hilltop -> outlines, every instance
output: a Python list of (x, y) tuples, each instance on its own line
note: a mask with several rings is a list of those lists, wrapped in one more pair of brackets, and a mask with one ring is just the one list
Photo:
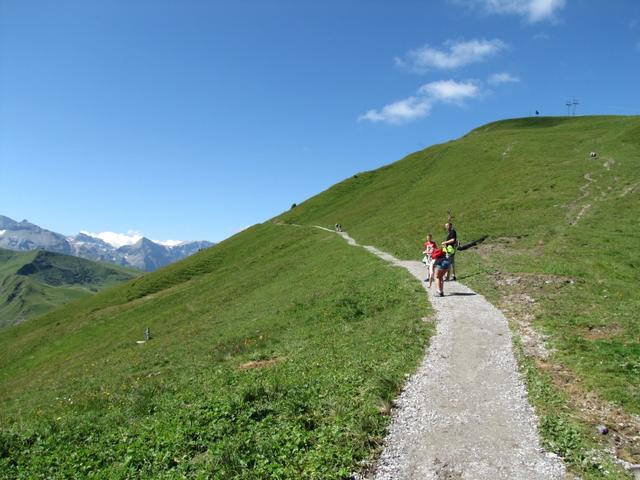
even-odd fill
[(102, 264), (62, 254), (40, 250), (21, 252), (0, 249), (0, 328), (16, 324), (65, 304), (92, 294), (98, 291), (130, 280), (138, 276), (138, 272), (110, 265)]
[[(418, 258), (422, 240), (429, 230), (440, 241), (442, 225), (450, 209), (462, 242), (488, 234), (482, 247), (458, 254), (458, 279), (488, 296), (512, 320), (521, 367), (538, 414), (545, 447), (563, 456), (568, 467), (585, 478), (625, 478), (619, 470), (605, 470), (604, 452), (611, 448), (619, 457), (638, 464), (640, 453), (630, 439), (632, 415), (640, 413), (638, 298), (634, 290), (640, 278), (639, 226), (640, 160), (640, 117), (519, 118), (485, 125), (456, 140), (425, 149), (375, 171), (358, 173), (264, 224), (252, 227), (187, 259), (0, 333), (0, 398), (3, 426), (0, 465), (5, 472), (60, 476), (98, 472), (102, 476), (147, 478), (206, 475), (216, 478), (346, 478), (373, 458), (381, 441), (391, 400), (420, 358), (434, 327), (427, 321), (431, 313), (421, 286), (406, 274), (316, 228), (341, 223), (359, 243), (377, 246), (401, 258)], [(607, 438), (594, 434), (594, 424), (604, 421), (614, 433)], [(147, 325), (155, 338), (145, 344), (136, 344)], [(619, 423), (608, 423), (615, 410)]]
[(637, 438), (640, 404), (640, 322), (637, 315), (640, 299), (635, 291), (640, 279), (640, 224), (635, 220), (640, 214), (640, 117), (601, 116), (524, 118), (494, 122), (478, 128), (459, 139), (425, 149), (378, 170), (356, 174), (277, 217), (283, 223), (332, 225), (339, 221), (359, 242), (376, 245), (402, 258), (416, 258), (418, 241), (431, 231), (437, 240), (443, 238), (442, 224), (450, 210), (462, 243), (488, 234), (490, 239), (478, 248), (458, 255), (458, 274), (461, 281), (480, 291), (506, 312), (520, 335), (532, 383), (545, 384), (549, 391), (541, 392), (540, 410), (548, 409), (548, 434), (552, 437), (565, 428), (550, 392), (568, 398), (565, 408), (592, 428), (604, 422), (616, 433), (609, 438), (607, 447), (630, 463), (640, 463), (640, 449)]

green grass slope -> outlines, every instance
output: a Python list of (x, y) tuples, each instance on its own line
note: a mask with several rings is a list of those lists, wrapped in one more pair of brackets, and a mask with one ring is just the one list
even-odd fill
[[(311, 227), (341, 223), (359, 242), (375, 245), (404, 258), (418, 258), (421, 241), (430, 229), (440, 241), (447, 210), (451, 209), (462, 241), (488, 233), (490, 239), (477, 249), (458, 253), (459, 278), (500, 305), (510, 307), (512, 319), (525, 320), (546, 333), (552, 352), (548, 360), (529, 355), (525, 346), (515, 345), (531, 398), (537, 408), (547, 448), (562, 455), (569, 466), (584, 479), (624, 477), (596, 448), (603, 443), (590, 435), (578, 398), (615, 403), (622, 417), (640, 413), (640, 338), (637, 313), (639, 269), (640, 117), (577, 117), (519, 119), (488, 124), (457, 140), (426, 149), (376, 171), (357, 174), (267, 223), (253, 228), (180, 262), (0, 332), (0, 478), (25, 478), (346, 478), (376, 451), (383, 434), (389, 402), (421, 356), (432, 327), (420, 320), (430, 312), (421, 286), (404, 271), (392, 267), (330, 233)], [(611, 448), (640, 464), (640, 452), (622, 441)], [(626, 438), (618, 424), (610, 425), (612, 439)], [(149, 343), (137, 344), (148, 325), (154, 338)]]
[[(640, 275), (640, 117), (528, 118), (496, 122), (479, 128), (457, 140), (427, 148), (383, 168), (351, 177), (278, 217), (285, 223), (331, 225), (340, 222), (359, 242), (374, 245), (405, 258), (418, 258), (420, 241), (431, 231), (439, 242), (444, 236), (443, 224), (450, 209), (453, 213), (455, 226), (463, 243), (488, 233), (490, 239), (478, 249), (458, 253), (458, 277), (503, 306), (508, 306), (549, 336), (546, 343), (555, 350), (552, 362), (563, 375), (552, 375), (554, 383), (570, 383), (567, 393), (576, 406), (592, 394), (619, 407), (624, 415), (640, 414), (640, 297), (637, 292)], [(636, 444), (620, 454), (628, 460), (640, 464), (640, 447)], [(593, 411), (592, 422), (604, 421), (600, 412)], [(541, 372), (545, 367), (543, 360), (538, 361)], [(598, 154), (597, 158), (589, 158), (592, 151)]]
[(139, 273), (134, 271), (62, 254), (40, 250), (25, 252), (20, 252), (0, 249), (0, 328), (10, 326), (101, 290), (135, 278)]
[[(339, 237), (317, 229), (266, 224), (249, 229), (224, 242), (173, 265), (0, 332), (0, 478), (74, 478), (92, 476), (99, 478), (346, 478), (374, 453), (384, 432), (389, 406), (406, 374), (416, 366), (432, 327), (420, 319), (430, 312), (422, 287), (405, 271), (390, 266), (361, 249), (350, 247)], [(148, 325), (153, 339), (137, 345)]]

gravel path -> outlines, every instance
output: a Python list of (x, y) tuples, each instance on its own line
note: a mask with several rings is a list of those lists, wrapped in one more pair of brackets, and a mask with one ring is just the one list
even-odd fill
[[(418, 479), (422, 480), (465, 479), (481, 480), (512, 479), (567, 479), (561, 459), (541, 448), (536, 426), (537, 420), (526, 396), (526, 391), (519, 374), (513, 352), (511, 335), (504, 315), (481, 296), (458, 282), (445, 282), (445, 297), (435, 297), (435, 285), (431, 290), (423, 283), (436, 313), (437, 331), (419, 368), (407, 381), (398, 399), (394, 403), (391, 422), (382, 454), (372, 478), (376, 480)], [(426, 277), (426, 268), (419, 261), (402, 261), (373, 247), (363, 247), (394, 265), (405, 268), (421, 281)], [(340, 232), (341, 236), (352, 245), (358, 245), (346, 232)]]

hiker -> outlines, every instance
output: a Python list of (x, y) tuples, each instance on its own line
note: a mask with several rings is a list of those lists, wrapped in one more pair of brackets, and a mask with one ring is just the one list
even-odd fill
[(445, 223), (445, 228), (447, 231), (447, 235), (446, 239), (441, 243), (441, 247), (450, 261), (450, 266), (452, 267), (448, 270), (447, 277), (448, 282), (451, 278), (451, 273), (453, 276), (453, 280), (456, 281), (455, 262), (455, 252), (458, 246), (457, 235), (456, 231), (453, 227), (453, 224), (450, 222)]
[(335, 231), (337, 232), (341, 232), (343, 231), (342, 226), (341, 224), (337, 223), (335, 225)]
[(433, 260), (433, 265), (434, 273), (436, 281), (436, 288), (440, 297), (444, 297), (444, 293), (443, 289), (444, 283), (444, 278), (445, 274), (449, 272), (451, 265), (451, 260), (446, 255), (443, 249), (434, 249), (431, 256)]
[(428, 283), (429, 289), (432, 285), (433, 279), (433, 260), (431, 257), (433, 250), (437, 248), (437, 244), (432, 239), (432, 234), (430, 233), (426, 236), (426, 240), (423, 245), (423, 262), (428, 270), (428, 274), (426, 280), (424, 281)]

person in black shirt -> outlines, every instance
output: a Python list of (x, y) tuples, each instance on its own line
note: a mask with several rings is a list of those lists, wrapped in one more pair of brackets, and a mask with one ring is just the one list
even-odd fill
[[(445, 228), (447, 231), (447, 235), (446, 240), (441, 243), (442, 246), (450, 245), (455, 248), (458, 246), (456, 230), (453, 228), (453, 224), (449, 222), (445, 223)], [(451, 267), (447, 275), (447, 280), (451, 280), (451, 273), (453, 276), (453, 280), (456, 281), (455, 264), (455, 253), (450, 255)]]

